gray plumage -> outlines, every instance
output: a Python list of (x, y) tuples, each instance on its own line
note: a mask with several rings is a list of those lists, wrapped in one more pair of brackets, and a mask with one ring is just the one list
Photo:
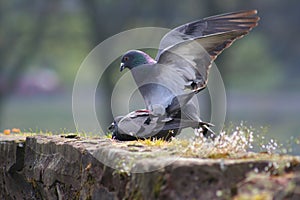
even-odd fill
[(190, 120), (185, 120), (177, 118), (162, 119), (157, 116), (151, 116), (147, 110), (138, 110), (130, 113), (125, 116), (120, 116), (116, 117), (114, 121), (108, 129), (112, 134), (112, 138), (120, 140), (128, 140), (145, 139), (152, 138), (168, 140), (173, 137), (180, 133), (181, 130), (188, 127), (197, 128), (204, 126), (202, 125), (211, 126), (211, 124), (203, 122), (199, 122)]
[[(123, 55), (120, 68), (121, 72), (125, 68), (130, 69), (134, 79), (145, 102), (146, 108), (150, 111), (153, 121), (156, 117), (168, 119), (180, 119), (201, 122), (199, 115), (199, 109), (192, 99), (196, 93), (206, 88), (208, 79), (209, 70), (212, 63), (221, 52), (232, 44), (237, 39), (242, 37), (248, 33), (252, 28), (256, 26), (259, 19), (256, 15), (257, 10), (250, 10), (231, 13), (205, 18), (197, 21), (185, 24), (174, 29), (168, 33), (162, 38), (157, 55), (155, 60), (145, 53), (138, 50), (131, 50)], [(203, 127), (208, 129), (208, 125)]]
[[(237, 39), (248, 33), (252, 28), (256, 26), (259, 19), (256, 15), (256, 9), (249, 11), (243, 11), (215, 16), (203, 19), (177, 27), (165, 35), (161, 41), (158, 53), (155, 60), (142, 51), (132, 50), (126, 53), (122, 58), (121, 70), (128, 68), (130, 69), (134, 78), (145, 101), (146, 107), (155, 115), (171, 115), (172, 113), (163, 112), (168, 108), (177, 96), (186, 94), (187, 89), (196, 93), (206, 87), (208, 79), (207, 78), (211, 64), (222, 51), (229, 46)], [(188, 113), (184, 112), (184, 102), (176, 101), (182, 108), (183, 113), (189, 118), (192, 116)], [(188, 93), (188, 97), (192, 97)]]

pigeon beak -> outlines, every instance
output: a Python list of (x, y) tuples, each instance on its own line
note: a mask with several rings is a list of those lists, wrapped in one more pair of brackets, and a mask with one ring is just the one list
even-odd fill
[(113, 132), (113, 131), (115, 127), (115, 123), (112, 123), (107, 129), (109, 130), (107, 131)]
[(122, 72), (124, 70), (125, 66), (123, 62), (120, 64), (120, 72)]

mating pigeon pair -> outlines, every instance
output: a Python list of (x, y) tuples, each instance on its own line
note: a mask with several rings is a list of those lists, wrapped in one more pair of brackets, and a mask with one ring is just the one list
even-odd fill
[(199, 108), (192, 99), (198, 92), (206, 88), (208, 79), (209, 70), (213, 62), (216, 58), (224, 49), (229, 47), (235, 40), (247, 34), (252, 28), (256, 26), (259, 19), (256, 10), (250, 10), (231, 13), (209, 17), (177, 27), (166, 34), (160, 42), (159, 49), (156, 58), (152, 59), (148, 54), (138, 50), (131, 50), (124, 54), (121, 61), (120, 71), (128, 68), (131, 72), (146, 105), (146, 109), (134, 111), (125, 116), (116, 117), (109, 129), (113, 134), (113, 138), (120, 140), (131, 140), (149, 138), (161, 138), (167, 140), (180, 133), (181, 130), (188, 127), (197, 128), (202, 128), (205, 135), (210, 129), (211, 124), (202, 122), (198, 114)]

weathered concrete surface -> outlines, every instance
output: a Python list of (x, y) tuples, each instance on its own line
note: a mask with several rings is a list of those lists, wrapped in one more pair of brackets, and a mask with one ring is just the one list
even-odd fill
[(300, 172), (295, 173), (289, 173), (283, 174), (279, 176), (270, 176), (266, 174), (259, 174), (249, 173), (244, 181), (238, 184), (237, 189), (238, 187), (236, 199), (268, 199), (280, 200), (285, 199), (291, 199), (300, 200)]
[(300, 181), (300, 162), (298, 157), (261, 154), (250, 154), (238, 159), (208, 159), (180, 157), (168, 148), (160, 149), (138, 145), (127, 142), (118, 142), (107, 139), (91, 138), (87, 139), (79, 138), (66, 138), (58, 136), (46, 136), (40, 135), (27, 137), (15, 136), (5, 136), (0, 134), (0, 199), (228, 199), (232, 198), (241, 199), (250, 198), (254, 196), (265, 197), (272, 199), (300, 199), (299, 193)]

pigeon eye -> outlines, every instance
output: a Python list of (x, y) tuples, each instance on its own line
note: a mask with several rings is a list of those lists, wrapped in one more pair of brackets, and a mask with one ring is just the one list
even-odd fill
[(124, 57), (124, 61), (128, 61), (129, 59), (129, 57)]

